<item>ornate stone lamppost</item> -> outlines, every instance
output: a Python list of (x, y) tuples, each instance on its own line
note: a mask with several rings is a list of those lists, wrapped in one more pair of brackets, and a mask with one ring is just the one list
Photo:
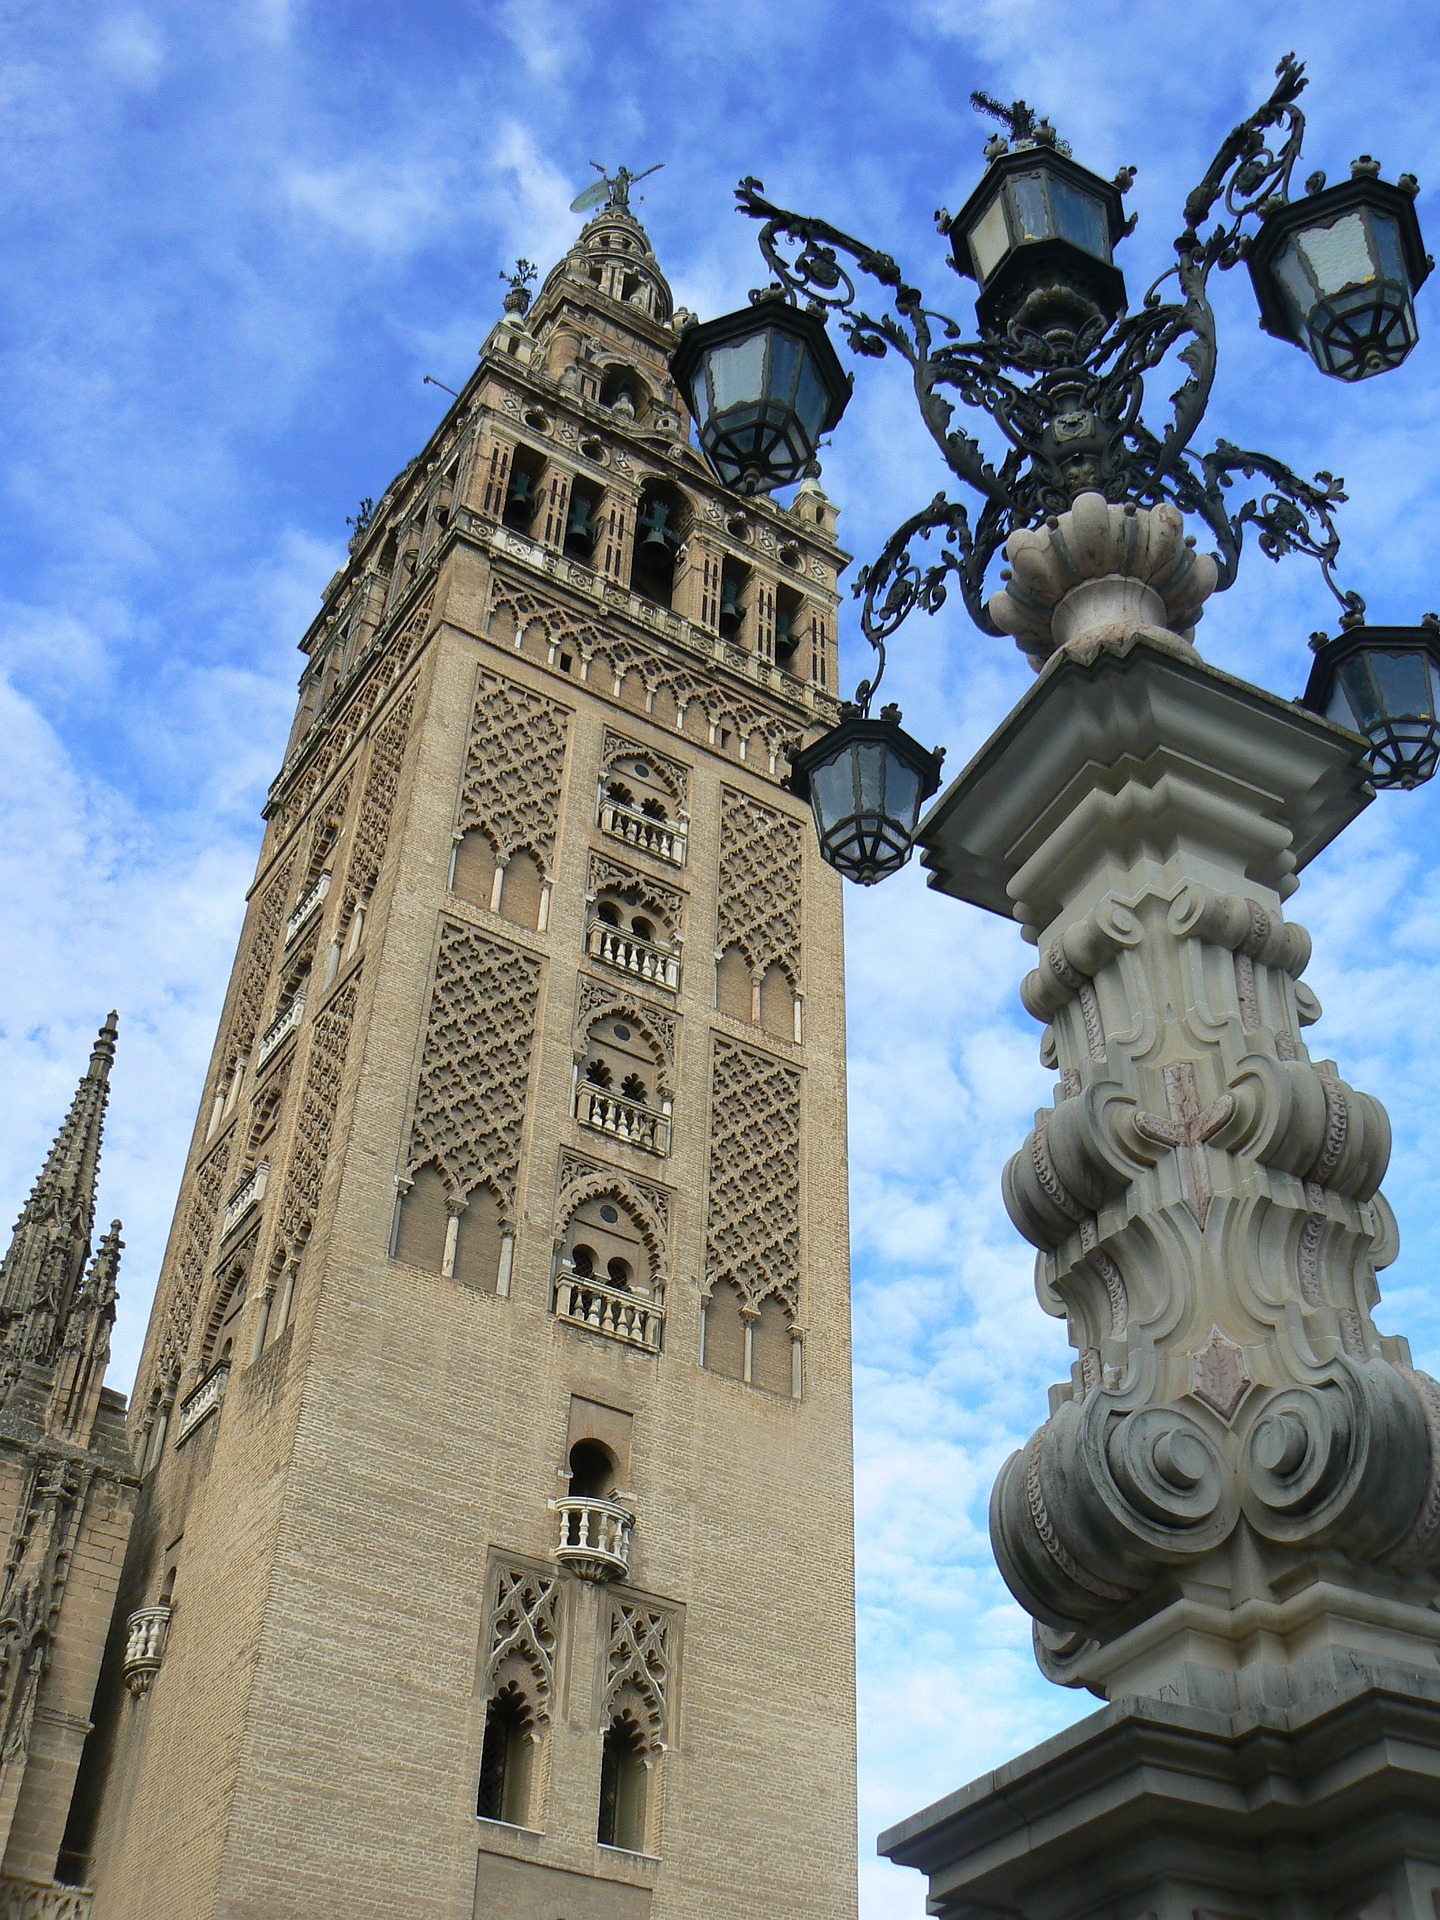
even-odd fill
[[(950, 466), (982, 499), (977, 515), (942, 495), (904, 523), (859, 580), (864, 630), (879, 650), (910, 611), (939, 606), (953, 578), (983, 630), (1013, 635), (1038, 671), (1034, 685), (916, 828), (939, 765), (862, 686), (849, 716), (795, 759), (828, 859), (863, 883), (883, 877), (918, 843), (935, 888), (1020, 921), (1038, 956), (1021, 989), (1057, 1086), (1003, 1180), (1010, 1217), (1037, 1249), (1040, 1303), (1067, 1322), (1077, 1358), (1044, 1423), (1002, 1470), (992, 1500), (991, 1537), (1006, 1584), (1030, 1614), (1041, 1669), (1107, 1703), (1092, 1718), (883, 1835), (882, 1852), (928, 1873), (934, 1914), (1060, 1920), (1435, 1920), (1440, 1911), (1440, 1389), (1370, 1317), (1398, 1236), (1380, 1187), (1391, 1143), (1385, 1111), (1305, 1043), (1321, 1009), (1303, 979), (1311, 941), (1283, 912), (1303, 867), (1387, 785), (1414, 786), (1436, 771), (1440, 629), (1367, 627), (1360, 598), (1336, 585), (1338, 481), (1226, 443), (1192, 452), (1216, 368), (1209, 274), (1247, 262), (1267, 329), (1304, 347), (1328, 376), (1357, 381), (1400, 364), (1416, 341), (1414, 296), (1427, 271), (1408, 175), (1389, 187), (1365, 158), (1344, 185), (1289, 197), (1302, 139), (1301, 68), (1287, 57), (1270, 100), (1230, 136), (1187, 205), (1174, 265), (1129, 313), (1115, 256), (1129, 171), (1106, 183), (1084, 169), (1022, 103), (1004, 110), (982, 182), (958, 216), (940, 215), (958, 270), (978, 282), (979, 339), (928, 306), (887, 255), (740, 187), (777, 285), (741, 315), (687, 333), (675, 359), (701, 434), (753, 485), (777, 484), (761, 445), (811, 448), (843, 400), (839, 362), (821, 329), (774, 325), (786, 303), (814, 321), (833, 311), (855, 352), (906, 358), (923, 418)], [(1247, 527), (1267, 555), (1310, 554), (1341, 604), (1339, 638), (1322, 637), (1304, 701), (1284, 700), (1206, 664), (1192, 638), (1206, 599), (1233, 581)], [(1143, 420), (1144, 378), (1177, 353), (1186, 371), (1162, 428)], [(994, 462), (956, 419), (952, 396), (991, 415), (1008, 450)], [(893, 312), (860, 312), (853, 272), (888, 290)], [(769, 365), (810, 401), (776, 418)], [(1186, 519), (1206, 525), (1217, 550), (1200, 553)]]

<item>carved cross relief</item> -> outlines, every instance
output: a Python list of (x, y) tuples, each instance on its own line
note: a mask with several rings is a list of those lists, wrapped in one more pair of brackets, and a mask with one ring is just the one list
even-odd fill
[(1151, 1142), (1173, 1148), (1177, 1155), (1183, 1196), (1203, 1231), (1213, 1189), (1204, 1145), (1227, 1123), (1235, 1109), (1234, 1097), (1227, 1091), (1203, 1109), (1199, 1105), (1193, 1062), (1185, 1060), (1164, 1068), (1168, 1118), (1140, 1111), (1134, 1115), (1135, 1130)]

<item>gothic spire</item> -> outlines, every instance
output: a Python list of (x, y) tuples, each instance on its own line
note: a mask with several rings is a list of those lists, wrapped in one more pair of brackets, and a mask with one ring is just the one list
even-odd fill
[(100, 1030), (87, 1069), (41, 1173), (25, 1203), (0, 1270), (0, 1324), (12, 1351), (22, 1322), (25, 1357), (47, 1360), (64, 1334), (65, 1321), (90, 1256), (102, 1133), (117, 1033), (117, 1015), (113, 1010)]

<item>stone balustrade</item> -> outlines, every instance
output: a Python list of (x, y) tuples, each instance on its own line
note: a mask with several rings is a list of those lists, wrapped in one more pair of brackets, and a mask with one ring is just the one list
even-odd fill
[(305, 1005), (305, 995), (300, 993), (280, 1012), (259, 1041), (256, 1054), (256, 1072), (260, 1070), (276, 1052), (288, 1035), (298, 1027), (303, 1016)]
[(0, 1920), (90, 1920), (94, 1892), (88, 1888), (59, 1884), (54, 1882), (42, 1883), (0, 1877)]
[(600, 1582), (627, 1578), (630, 1569), (631, 1541), (634, 1522), (632, 1514), (617, 1502), (593, 1496), (570, 1496), (549, 1502), (559, 1517), (559, 1538), (551, 1557), (585, 1579)]
[(601, 799), (599, 821), (602, 830), (632, 847), (678, 867), (686, 865), (687, 829), (678, 822), (654, 819), (639, 810), (605, 795)]
[(605, 964), (631, 974), (649, 984), (678, 992), (680, 977), (680, 962), (678, 956), (603, 922), (594, 922), (588, 930), (587, 945), (591, 957)]
[(331, 886), (331, 875), (329, 871), (322, 871), (307, 889), (287, 921), (285, 935), (285, 946), (289, 946), (322, 906)]
[(580, 1124), (657, 1155), (667, 1155), (670, 1149), (671, 1115), (584, 1082), (576, 1089), (575, 1112)]
[(222, 1239), (228, 1236), (263, 1198), (268, 1184), (269, 1161), (263, 1161), (251, 1170), (226, 1204), (222, 1216)]
[(122, 1669), (125, 1686), (138, 1699), (147, 1692), (163, 1661), (173, 1609), (169, 1604), (132, 1611), (127, 1622), (127, 1637)]
[(566, 1263), (556, 1280), (554, 1310), (558, 1318), (652, 1353), (660, 1350), (664, 1318), (664, 1291), (658, 1287), (654, 1296), (643, 1295), (577, 1273)]
[(197, 1386), (181, 1404), (177, 1422), (176, 1445), (181, 1445), (207, 1417), (218, 1410), (222, 1404), (231, 1370), (231, 1362), (224, 1360), (213, 1366)]

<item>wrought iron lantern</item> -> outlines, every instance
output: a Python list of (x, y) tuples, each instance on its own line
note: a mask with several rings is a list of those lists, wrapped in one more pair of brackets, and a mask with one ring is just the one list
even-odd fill
[(1323, 373), (1351, 383), (1400, 366), (1419, 338), (1413, 297), (1430, 270), (1414, 205), (1417, 182), (1407, 174), (1394, 186), (1379, 179), (1379, 164), (1364, 155), (1352, 165), (1352, 179), (1333, 188), (1323, 188), (1323, 175), (1312, 175), (1308, 195), (1266, 211), (1246, 256), (1265, 330), (1305, 348)]
[(1055, 314), (1065, 314), (1073, 326), (1077, 308), (1101, 312), (1108, 321), (1125, 308), (1124, 276), (1113, 260), (1113, 245), (1130, 229), (1122, 210), (1121, 186), (1103, 180), (1062, 152), (1046, 122), (1037, 122), (1034, 136), (1005, 151), (1000, 141), (992, 143), (990, 164), (980, 183), (957, 215), (938, 217), (951, 239), (955, 269), (980, 284), (976, 310), (983, 327), (1003, 329), (1012, 320), (1043, 327)]
[(1312, 641), (1316, 656), (1303, 698), (1304, 706), (1365, 736), (1370, 743), (1371, 778), (1375, 787), (1412, 789), (1433, 777), (1440, 762), (1440, 618), (1428, 614), (1420, 627), (1372, 627), (1354, 623), (1333, 639), (1317, 634)]
[(702, 449), (723, 484), (751, 493), (797, 482), (815, 456), (821, 436), (837, 425), (849, 400), (854, 378), (845, 372), (828, 336), (823, 316), (769, 293), (745, 309), (687, 329), (671, 361), (672, 377), (687, 399)]
[(822, 857), (844, 877), (869, 886), (897, 871), (909, 860), (922, 803), (938, 788), (944, 749), (929, 752), (902, 729), (900, 710), (894, 704), (883, 707), (877, 720), (849, 702), (842, 704), (840, 723), (792, 760), (789, 786), (798, 796), (811, 802)]

